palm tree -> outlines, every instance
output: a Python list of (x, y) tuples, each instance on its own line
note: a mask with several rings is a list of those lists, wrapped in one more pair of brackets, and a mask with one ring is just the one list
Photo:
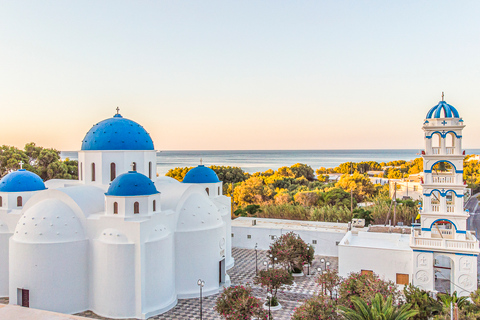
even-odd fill
[(346, 320), (405, 320), (409, 319), (417, 314), (419, 310), (410, 310), (411, 304), (406, 304), (400, 307), (399, 308), (393, 305), (393, 299), (390, 295), (385, 302), (381, 294), (377, 293), (370, 306), (359, 297), (355, 296), (351, 298), (354, 308), (352, 309), (342, 306), (339, 307), (341, 315), (342, 314)]
[(439, 295), (439, 297), (446, 310), (450, 309), (452, 303), (454, 304), (456, 303), (459, 309), (462, 309), (468, 302), (468, 296), (466, 297), (458, 297), (456, 291), (454, 291), (452, 295), (447, 294), (443, 294)]

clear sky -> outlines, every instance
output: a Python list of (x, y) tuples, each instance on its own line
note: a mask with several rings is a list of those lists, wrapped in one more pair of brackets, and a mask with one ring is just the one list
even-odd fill
[(22, 146), (28, 141), (62, 150), (78, 150), (85, 134), (93, 124), (114, 115), (116, 106), (121, 107), (121, 115), (141, 123), (151, 135), (157, 150), (309, 149), (394, 148), (421, 148), (423, 144), (422, 124), (427, 111), (441, 99), (441, 92), (445, 90), (445, 100), (456, 107), (465, 121), (464, 148), (479, 148), (480, 126), (480, 1), (225, 1), (84, 1), (45, 1), (0, 0), (0, 144)]

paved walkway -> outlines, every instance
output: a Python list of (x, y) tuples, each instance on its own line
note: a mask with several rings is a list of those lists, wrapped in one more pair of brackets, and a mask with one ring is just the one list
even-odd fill
[[(310, 297), (319, 290), (319, 286), (315, 282), (316, 268), (320, 266), (324, 269), (324, 265), (319, 260), (323, 257), (316, 256), (312, 267), (310, 271), (313, 276), (306, 276), (295, 278), (295, 284), (277, 294), (283, 309), (272, 312), (272, 319), (285, 320), (290, 319), (294, 311), (294, 308), (302, 304), (303, 300)], [(255, 250), (233, 248), (232, 253), (235, 259), (235, 266), (228, 271), (232, 282), (235, 285), (248, 283), (253, 284), (253, 279), (255, 275)], [(178, 304), (171, 310), (163, 314), (149, 318), (157, 320), (182, 320), (199, 319), (199, 299), (184, 299), (178, 301)], [(223, 319), (214, 311), (215, 302), (219, 294), (203, 298), (203, 319)], [(266, 252), (258, 250), (258, 262), (257, 264), (259, 269), (265, 268), (262, 262), (267, 261)], [(253, 292), (258, 298), (265, 299), (266, 295), (266, 291), (258, 286), (253, 286)], [(95, 319), (110, 320), (99, 316), (90, 311), (87, 311), (77, 314), (82, 316)], [(337, 268), (338, 258), (328, 257), (326, 259), (331, 263), (330, 268)], [(307, 273), (307, 267), (304, 272)]]

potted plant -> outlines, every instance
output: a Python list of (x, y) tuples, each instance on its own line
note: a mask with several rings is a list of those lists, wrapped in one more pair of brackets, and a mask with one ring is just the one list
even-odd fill
[(269, 307), (273, 310), (277, 310), (281, 308), (281, 306), (277, 298), (277, 291), (285, 285), (291, 285), (293, 282), (293, 278), (291, 274), (286, 270), (282, 268), (282, 269), (271, 268), (271, 269), (259, 271), (258, 275), (254, 279), (254, 283), (258, 284), (267, 289), (267, 293), (271, 295), (264, 306)]

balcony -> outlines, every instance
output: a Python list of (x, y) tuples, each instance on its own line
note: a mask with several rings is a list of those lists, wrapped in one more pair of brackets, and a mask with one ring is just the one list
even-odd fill
[(455, 154), (455, 147), (447, 147), (446, 150), (446, 154), (451, 155)]
[(438, 204), (432, 204), (432, 211), (435, 212), (439, 212), (440, 205)]
[(441, 148), (439, 147), (432, 147), (432, 154), (436, 155), (440, 154), (441, 150)]
[[(441, 238), (426, 238), (418, 237), (420, 233), (418, 231), (420, 230), (416, 230), (412, 235), (410, 242), (411, 247), (415, 247), (415, 249), (426, 249), (450, 252), (460, 251), (470, 253), (479, 253), (479, 245), (477, 239), (468, 232), (467, 233), (467, 240), (460, 240)], [(432, 237), (433, 235), (433, 228), (432, 230)]]

